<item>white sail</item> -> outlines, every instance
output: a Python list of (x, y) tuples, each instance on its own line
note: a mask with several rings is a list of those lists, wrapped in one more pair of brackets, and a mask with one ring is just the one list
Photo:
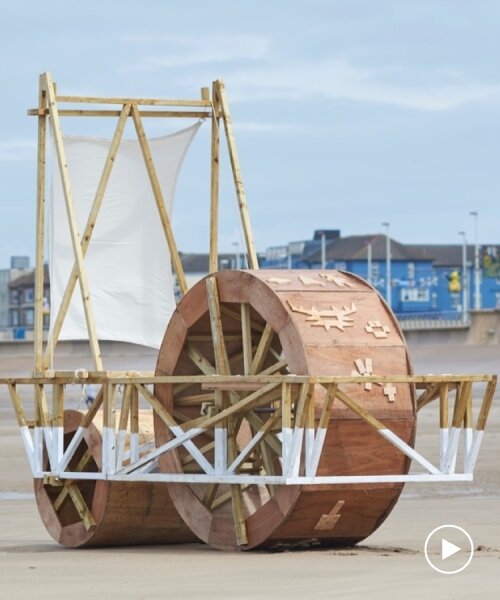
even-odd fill
[[(125, 140), (120, 145), (85, 260), (91, 300), (94, 313), (98, 338), (102, 340), (119, 340), (158, 348), (175, 305), (170, 256), (138, 140)], [(79, 233), (83, 233), (110, 145), (110, 139), (66, 136), (64, 140)], [(57, 162), (54, 163), (49, 209), (49, 243), (52, 320), (56, 317), (74, 262), (74, 257), (65, 202)], [(168, 212), (171, 213), (177, 178), (186, 152), (201, 124), (197, 124), (170, 135), (149, 140), (151, 152)], [(62, 340), (89, 339), (79, 287), (77, 283), (60, 336)]]

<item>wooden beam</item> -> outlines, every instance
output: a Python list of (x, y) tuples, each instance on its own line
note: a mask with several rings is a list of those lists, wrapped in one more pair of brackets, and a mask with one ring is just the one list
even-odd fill
[(337, 387), (335, 384), (330, 384), (327, 389), (327, 396), (324, 400), (320, 417), (318, 425), (318, 429), (326, 429), (328, 426), (331, 412), (336, 395)]
[(476, 427), (477, 431), (481, 431), (485, 429), (486, 424), (491, 406), (495, 391), (497, 382), (497, 376), (494, 376), (492, 380), (488, 383), (481, 407)]
[(424, 391), (417, 400), (417, 412), (422, 408), (434, 400), (439, 397), (440, 389), (440, 384), (436, 383), (434, 384), (428, 385)]
[[(53, 509), (57, 512), (62, 505), (65, 499), (69, 492), (69, 485), (73, 480), (67, 480), (66, 484), (61, 491), (53, 503)], [(92, 452), (88, 447), (74, 469), (75, 472), (81, 472), (85, 468), (89, 461), (93, 458)]]
[[(34, 366), (35, 372), (43, 371), (43, 315), (44, 279), (45, 211), (46, 161), (46, 116), (38, 116), (37, 174), (36, 222), (36, 247), (35, 270), (35, 293), (34, 320)], [(38, 103), (39, 109), (46, 110), (47, 97), (44, 76), (39, 77), (39, 98)]]
[(467, 406), (471, 394), (472, 382), (466, 381), (461, 384), (455, 403), (454, 412), (452, 419), (452, 426), (455, 428), (461, 428), (464, 418)]
[[(126, 122), (130, 112), (130, 105), (124, 105), (120, 113), (120, 116), (109, 149), (93, 202), (82, 237), (81, 246), (82, 257), (85, 257), (95, 226), (116, 157), (118, 152)], [(54, 323), (49, 338), (43, 362), (45, 368), (48, 368), (52, 360), (54, 351), (59, 337), (62, 326), (70, 304), (74, 289), (79, 277), (78, 263), (75, 261), (66, 285), (58, 312), (53, 322)], [(54, 311), (56, 307), (52, 307)]]
[(213, 87), (212, 101), (213, 103), (211, 123), (211, 169), (210, 192), (210, 239), (209, 262), (209, 273), (215, 273), (218, 269), (218, 228), (219, 206), (219, 172), (220, 160), (219, 149), (220, 145), (219, 126), (219, 117), (218, 102), (215, 83), (214, 82)]
[(440, 411), (440, 429), (448, 428), (448, 418), (449, 420), (448, 413), (448, 383), (444, 383), (439, 386)]
[(245, 413), (269, 402), (269, 395), (273, 393), (274, 389), (280, 385), (280, 381), (266, 384), (260, 389), (250, 394), (238, 402), (233, 404), (219, 413), (211, 417), (202, 417), (192, 420), (181, 427), (185, 431), (191, 428), (198, 428), (209, 429), (225, 419), (241, 413)]
[[(163, 111), (159, 110), (145, 111), (139, 111), (141, 118), (190, 118), (203, 119), (211, 117), (212, 111), (208, 109), (204, 111)], [(109, 110), (59, 109), (59, 117), (120, 117), (121, 110)], [(44, 108), (38, 109), (28, 109), (27, 116), (45, 116), (49, 114), (48, 109)]]
[(23, 405), (16, 387), (15, 383), (8, 383), (8, 388), (18, 424), (21, 427), (26, 427), (27, 423), (24, 410)]
[[(222, 325), (219, 297), (216, 278), (211, 276), (206, 279), (207, 296), (216, 367), (218, 373), (225, 375), (230, 375), (230, 368)], [(248, 544), (248, 539), (245, 520), (241, 488), (237, 483), (230, 486), (232, 501), (232, 509), (237, 545), (242, 546)], [(237, 430), (233, 419), (228, 418), (216, 424), (217, 428), (221, 427), (227, 429), (227, 451), (229, 462), (234, 461), (238, 453), (236, 440)], [(224, 409), (226, 403), (223, 392), (215, 392), (216, 402), (220, 409)]]
[(248, 376), (251, 372), (253, 358), (252, 351), (253, 342), (252, 344), (252, 334), (251, 321), (250, 306), (247, 302), (240, 305), (241, 309), (241, 318), (242, 338), (244, 374)]
[(212, 337), (214, 349), (214, 353), (217, 372), (222, 375), (230, 375), (230, 369), (222, 326), (220, 306), (216, 277), (211, 276), (206, 279), (207, 296), (210, 319)]
[(206, 375), (216, 374), (216, 370), (214, 367), (198, 349), (195, 345), (189, 342), (185, 344), (184, 350), (193, 363), (200, 369), (200, 371)]
[(255, 375), (261, 370), (266, 358), (273, 338), (274, 332), (270, 324), (266, 324), (265, 328), (262, 334), (256, 351), (252, 361), (249, 373), (251, 375)]
[(172, 262), (181, 294), (183, 295), (187, 292), (188, 287), (183, 268), (172, 230), (170, 218), (167, 211), (161, 188), (153, 161), (151, 153), (140, 115), (136, 105), (132, 105), (131, 112), (139, 142), (150, 181), (153, 193), (168, 246)]
[(50, 73), (44, 73), (44, 86), (46, 90), (50, 113), (50, 119), (61, 177), (61, 181), (66, 205), (69, 227), (79, 282), (92, 355), (95, 369), (102, 370), (102, 362), (89, 289), (87, 276), (78, 228), (71, 187), (67, 161), (57, 107), (53, 82)]
[(77, 511), (86, 529), (89, 530), (93, 527), (95, 527), (96, 523), (94, 518), (86, 503), (80, 490), (76, 484), (72, 483), (68, 485), (69, 489), (69, 493)]
[(140, 98), (118, 97), (99, 97), (79, 96), (57, 95), (56, 102), (63, 103), (100, 104), (106, 105), (109, 104), (119, 104), (117, 105), (129, 104), (136, 106), (140, 105), (149, 106), (204, 107), (210, 108), (211, 102), (207, 100), (158, 99)]
[(220, 106), (221, 113), (224, 124), (229, 155), (239, 208), (241, 221), (246, 244), (249, 267), (251, 269), (258, 269), (259, 267), (251, 225), (246, 197), (233, 129), (232, 120), (226, 96), (225, 86), (222, 80), (217, 80), (214, 84), (215, 97)]

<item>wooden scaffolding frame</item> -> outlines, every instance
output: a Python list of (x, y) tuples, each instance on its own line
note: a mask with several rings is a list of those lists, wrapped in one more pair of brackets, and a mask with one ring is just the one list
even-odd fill
[[(38, 108), (28, 110), (28, 115), (38, 117), (36, 241), (34, 341), (34, 372), (39, 375), (50, 368), (66, 314), (77, 282), (83, 304), (94, 368), (102, 371), (103, 366), (85, 263), (85, 258), (128, 118), (132, 119), (164, 232), (181, 295), (185, 294), (188, 288), (182, 264), (143, 124), (143, 118), (174, 118), (211, 119), (210, 180), (210, 227), (209, 272), (215, 272), (218, 268), (219, 180), (220, 150), (220, 123), (222, 119), (244, 237), (249, 269), (258, 269), (258, 264), (248, 207), (224, 83), (220, 80), (213, 81), (211, 94), (208, 87), (201, 88), (201, 99), (179, 99), (125, 98), (69, 96), (58, 94), (55, 83), (50, 73), (40, 74)], [(50, 335), (44, 349), (43, 336), (44, 242), (45, 234), (46, 144), (49, 127), (52, 132), (61, 179), (74, 256), (74, 264)], [(84, 231), (78, 229), (60, 117), (106, 117), (117, 118), (117, 123)], [(81, 108), (81, 105), (101, 105), (98, 109)], [(59, 108), (61, 104), (78, 105), (68, 108)]]
[[(128, 98), (101, 98), (58, 95), (50, 73), (41, 74), (38, 107), (27, 112), (38, 117), (38, 153), (35, 299), (34, 374), (30, 377), (0, 378), (0, 384), (8, 388), (33, 476), (62, 489), (54, 504), (55, 511), (69, 494), (86, 527), (92, 527), (93, 517), (74, 482), (81, 479), (120, 481), (156, 481), (210, 484), (205, 499), (212, 509), (216, 503), (231, 501), (238, 545), (246, 545), (247, 535), (241, 507), (241, 488), (250, 485), (320, 485), (365, 483), (471, 481), (497, 382), (496, 375), (361, 375), (318, 377), (281, 373), (287, 362), (276, 353), (276, 363), (258, 373), (274, 332), (268, 324), (263, 328), (253, 353), (250, 308), (243, 303), (235, 319), (241, 323), (243, 375), (231, 375), (231, 359), (226, 348), (221, 321), (222, 308), (215, 277), (206, 278), (208, 309), (214, 353), (214, 366), (194, 347), (187, 348), (193, 361), (200, 364), (201, 375), (157, 376), (153, 373), (103, 371), (85, 265), (86, 254), (127, 120), (132, 118), (181, 294), (187, 292), (187, 283), (143, 125), (143, 118), (187, 118), (211, 120), (210, 163), (210, 226), (209, 273), (218, 269), (219, 177), (221, 120), (223, 124), (250, 269), (258, 269), (258, 264), (230, 114), (223, 82), (217, 79), (210, 88), (201, 88), (201, 99), (187, 100)], [(317, 473), (334, 402), (340, 403), (421, 468), (419, 472), (338, 475)], [(52, 130), (64, 194), (74, 256), (74, 263), (50, 339), (43, 348), (43, 299), (45, 215), (46, 139), (49, 125)], [(117, 123), (84, 232), (78, 231), (60, 121), (61, 117), (115, 117)], [(357, 402), (352, 390), (371, 383), (381, 385), (405, 384), (418, 393), (416, 410), (439, 400), (439, 459), (427, 458), (408, 444), (398, 433)], [(77, 282), (82, 297), (95, 370), (53, 371), (49, 369), (69, 303)], [(170, 413), (150, 388), (156, 385), (187, 389), (194, 384), (214, 398), (209, 411), (189, 420), (180, 420), (174, 408)], [(65, 385), (95, 384), (101, 389), (69, 443), (64, 444), (64, 421)], [(102, 463), (97, 471), (85, 471), (85, 454), (76, 465), (72, 458), (99, 410), (103, 412)], [(155, 448), (150, 442), (140, 445), (138, 433), (139, 396), (168, 430), (168, 440)], [(155, 472), (154, 465), (160, 456), (183, 447), (186, 463), (196, 463), (198, 472)], [(257, 446), (265, 448), (277, 468), (251, 474), (245, 466)], [(254, 418), (252, 438), (242, 449), (236, 446), (234, 432), (244, 418)], [(320, 418), (315, 420), (313, 386), (324, 387)], [(227, 484), (231, 491), (216, 499), (213, 492), (219, 484)], [(473, 385), (484, 390), (479, 405), (474, 408)], [(192, 440), (207, 433), (211, 442), (198, 446)], [(461, 473), (456, 465), (461, 440), (463, 461)], [(28, 387), (31, 406), (22, 399), (21, 389)], [(251, 413), (258, 409), (270, 415), (266, 421)], [(78, 107), (59, 108), (60, 103)], [(33, 413), (33, 420), (26, 417), (28, 410)], [(100, 105), (98, 109), (79, 105)], [(474, 426), (473, 407), (477, 416)]]

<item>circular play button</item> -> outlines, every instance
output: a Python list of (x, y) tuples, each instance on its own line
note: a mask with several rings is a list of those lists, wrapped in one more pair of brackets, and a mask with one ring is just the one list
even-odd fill
[(455, 574), (465, 569), (471, 562), (473, 555), (473, 542), (471, 536), (461, 527), (454, 525), (443, 525), (434, 529), (427, 537), (424, 548), (425, 557), (429, 565), (436, 571), (443, 574)]

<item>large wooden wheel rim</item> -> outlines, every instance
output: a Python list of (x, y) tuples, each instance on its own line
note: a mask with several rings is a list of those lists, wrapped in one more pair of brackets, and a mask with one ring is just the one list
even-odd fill
[[(41, 479), (34, 479), (34, 489), (39, 512), (48, 531), (55, 540), (67, 547), (79, 547), (90, 543), (104, 517), (109, 486), (108, 482), (100, 480), (62, 480), (59, 485), (46, 483)], [(87, 429), (69, 464), (71, 470), (96, 472), (101, 468), (102, 448), (101, 434), (92, 423)], [(67, 447), (82, 421), (83, 414), (75, 410), (65, 410), (64, 415), (64, 446)]]
[[(351, 373), (352, 353), (337, 363), (330, 340), (326, 345), (308, 346), (308, 336), (319, 336), (319, 328), (311, 329), (300, 312), (298, 303), (313, 297), (315, 291), (330, 302), (336, 293), (324, 295), (326, 284), (316, 273), (309, 271), (300, 280), (301, 272), (259, 271), (222, 271), (196, 284), (180, 302), (168, 326), (159, 355), (156, 373), (162, 375), (228, 374), (218, 363), (214, 340), (213, 321), (219, 318), (231, 374), (283, 373), (329, 375)], [(267, 543), (292, 512), (302, 492), (299, 486), (225, 486), (192, 484), (168, 484), (169, 492), (179, 514), (196, 535), (204, 541), (220, 549), (250, 548)], [(181, 424), (200, 417), (201, 410), (217, 409), (216, 393), (197, 384), (174, 386), (162, 384), (156, 386), (156, 395), (177, 422)], [(193, 462), (184, 451), (169, 451), (160, 458), (160, 470), (168, 472), (192, 472)], [(271, 455), (273, 449), (262, 443), (246, 468), (256, 467), (260, 473), (281, 474), (280, 467)], [(370, 286), (358, 279), (337, 273), (338, 281), (345, 280), (349, 285), (340, 292), (351, 292), (352, 286), (371, 298), (369, 303), (385, 316), (389, 311)], [(246, 415), (237, 415), (227, 430), (237, 429), (236, 444), (239, 450), (248, 436), (248, 429), (256, 432), (256, 424)], [(402, 489), (402, 485), (389, 485), (394, 492), (383, 498), (380, 509), (374, 512), (372, 530), (386, 517)], [(414, 411), (412, 394), (408, 389), (399, 393), (404, 397), (404, 414), (409, 423), (405, 430), (407, 441), (412, 443), (414, 431)], [(410, 370), (404, 342), (395, 322), (389, 323), (398, 335), (396, 361), (401, 373)], [(196, 445), (212, 463), (214, 441), (204, 434), (195, 438)], [(155, 435), (157, 446), (170, 439), (169, 430), (160, 419), (155, 418)], [(353, 460), (348, 451), (345, 457), (333, 459), (338, 472), (345, 472)], [(407, 472), (409, 465), (407, 458), (398, 456), (393, 467), (396, 472)], [(265, 418), (270, 418), (277, 406), (275, 397), (270, 397)], [(280, 294), (280, 289), (291, 286), (292, 274), (299, 288)], [(332, 485), (321, 490), (326, 503), (330, 502)], [(378, 472), (377, 456), (374, 457), (366, 472)], [(321, 390), (314, 390), (314, 401), (323, 402)], [(366, 534), (346, 535), (342, 539), (362, 539)], [(340, 419), (347, 418), (345, 409), (337, 414)], [(369, 334), (365, 343), (370, 344), (375, 338)], [(219, 306), (214, 309), (214, 292)], [(321, 461), (320, 470), (328, 466)], [(263, 410), (257, 417), (264, 419)], [(311, 283), (315, 277), (318, 285)], [(318, 506), (315, 510), (326, 510)]]

